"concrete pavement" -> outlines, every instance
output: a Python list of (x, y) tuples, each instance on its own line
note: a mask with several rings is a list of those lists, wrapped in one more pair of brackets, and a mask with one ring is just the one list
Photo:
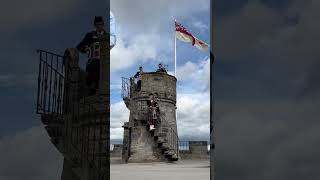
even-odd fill
[(110, 168), (111, 172), (110, 175), (112, 180), (124, 180), (128, 179), (133, 180), (210, 180), (210, 164), (209, 159), (205, 160), (181, 160), (177, 162), (173, 163), (166, 163), (162, 162), (152, 163), (138, 163), (122, 164), (120, 159), (113, 158), (111, 161)]

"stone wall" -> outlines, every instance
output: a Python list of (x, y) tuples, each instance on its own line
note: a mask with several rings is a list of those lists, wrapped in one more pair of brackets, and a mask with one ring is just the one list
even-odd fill
[(163, 160), (160, 149), (158, 149), (158, 146), (151, 135), (145, 124), (144, 126), (142, 121), (136, 121), (137, 124), (133, 127), (131, 129), (130, 152), (130, 156), (128, 162), (146, 162), (159, 161)]
[(208, 150), (208, 145), (207, 141), (189, 141), (189, 150), (183, 150), (179, 151), (181, 159), (205, 159), (210, 158), (210, 152)]
[(128, 162), (128, 156), (130, 152), (129, 150), (130, 146), (130, 138), (129, 140), (130, 135), (129, 122), (125, 122), (123, 126), (122, 127), (124, 128), (123, 139), (122, 157), (122, 161), (126, 163)]
[[(161, 121), (165, 122), (176, 131), (177, 130), (176, 119), (175, 112), (176, 114), (176, 77), (163, 73), (149, 72), (143, 74), (142, 77), (141, 90), (137, 92), (133, 86), (130, 92), (130, 97), (124, 99), (128, 108), (130, 111), (129, 123), (127, 123), (127, 127), (124, 128), (125, 133), (123, 134), (127, 137), (124, 137), (125, 146), (129, 146), (123, 152), (123, 158), (124, 162), (135, 162), (158, 161), (163, 161), (165, 160), (163, 155), (157, 144), (147, 128), (148, 114), (149, 110), (147, 106), (147, 101), (149, 98), (149, 94), (154, 92), (158, 93), (158, 97), (160, 100), (159, 104), (161, 116)], [(125, 130), (127, 128), (130, 130)]]
[(123, 145), (121, 144), (113, 144), (113, 148), (110, 152), (110, 156), (113, 157), (121, 157), (122, 155)]
[[(208, 145), (207, 141), (188, 141), (188, 149), (183, 148), (185, 149), (179, 151), (179, 155), (182, 160), (186, 159), (209, 159), (210, 157), (210, 152), (208, 149)], [(120, 144), (116, 144), (115, 143), (114, 150), (110, 153), (111, 157), (121, 157), (122, 152), (123, 152), (122, 148), (125, 147)], [(140, 150), (141, 152), (145, 152), (148, 148), (152, 148), (152, 144), (151, 146), (147, 144), (146, 147), (142, 147), (141, 145)], [(123, 155), (122, 154), (122, 159), (124, 159)]]

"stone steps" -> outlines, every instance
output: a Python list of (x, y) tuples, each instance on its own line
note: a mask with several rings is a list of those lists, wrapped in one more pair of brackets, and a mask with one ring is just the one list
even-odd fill
[(171, 148), (169, 143), (168, 142), (167, 135), (169, 131), (169, 128), (167, 127), (156, 127), (156, 129), (152, 131), (150, 131), (151, 135), (152, 136), (154, 137), (154, 141), (158, 144), (159, 150), (160, 148), (164, 156), (165, 157), (170, 161), (177, 161), (178, 159), (178, 157), (174, 149)]

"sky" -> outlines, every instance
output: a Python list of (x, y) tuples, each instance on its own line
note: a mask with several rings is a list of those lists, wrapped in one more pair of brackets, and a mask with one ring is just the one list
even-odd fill
[(230, 1), (214, 1), (214, 52), (216, 56), (214, 68), (214, 112), (216, 156), (215, 166), (216, 174), (216, 179), (239, 180), (267, 180), (302, 179), (315, 180), (320, 178), (320, 158), (319, 153), (320, 145), (319, 122), (320, 88), (319, 80), (320, 54), (318, 47), (320, 37), (319, 33), (320, 25), (316, 22), (320, 15), (319, 10), (320, 2), (315, 0), (304, 1), (296, 0), (244, 0)]
[[(121, 97), (121, 77), (132, 77), (138, 70), (139, 66), (143, 66), (145, 72), (156, 71), (158, 63), (162, 63), (168, 66), (169, 74), (173, 75), (174, 69), (174, 45), (175, 31), (174, 18), (197, 37), (208, 44), (210, 43), (210, 0), (200, 0), (197, 7), (193, 7), (191, 1), (185, 1), (185, 3), (179, 3), (183, 1), (174, 1), (162, 0), (164, 1), (148, 0), (124, 1), (111, 0), (110, 8), (114, 15), (116, 20), (116, 26), (117, 44), (110, 52), (111, 74), (111, 130), (110, 139), (122, 139), (123, 135), (123, 123), (129, 120), (129, 111), (126, 107)], [(209, 61), (210, 63), (209, 51), (203, 52), (192, 46), (181, 41), (177, 40), (177, 108), (177, 122), (179, 138), (183, 140), (204, 140), (209, 141), (210, 133), (210, 103), (209, 99), (210, 87), (210, 70)], [(147, 7), (158, 7), (156, 8), (145, 8)]]
[[(297, 179), (316, 180), (320, 179), (319, 169), (320, 165), (319, 107), (320, 103), (319, 66), (320, 53), (318, 46), (320, 38), (319, 11), (320, 2), (316, 0), (228, 0), (220, 1), (214, 0), (214, 51), (215, 55), (214, 76), (214, 111), (216, 159), (215, 165), (216, 179), (227, 180), (272, 180)], [(62, 54), (65, 48), (74, 47), (87, 32), (92, 30), (93, 15), (104, 14), (105, 1), (93, 2), (81, 0), (62, 1), (36, 0), (19, 2), (15, 0), (2, 3), (0, 9), (0, 38), (2, 42), (0, 46), (0, 115), (0, 180), (58, 180), (61, 172), (62, 157), (50, 142), (35, 111), (37, 61), (35, 50), (40, 48)], [(144, 1), (140, 1), (123, 10), (129, 12), (119, 14), (123, 1), (116, 2), (118, 11), (113, 11), (119, 24), (119, 36), (123, 41), (122, 51), (124, 55), (134, 57), (128, 69), (128, 74), (122, 74), (121, 66), (111, 66), (119, 69), (111, 74), (115, 78), (118, 70), (119, 77), (132, 75), (142, 60), (146, 69), (152, 70), (152, 63), (148, 64), (150, 59), (160, 58), (165, 62), (171, 62), (172, 54), (172, 39), (168, 32), (172, 24), (160, 25), (174, 14), (172, 8), (180, 4), (178, 20), (193, 33), (208, 42), (208, 38), (192, 25), (193, 20), (187, 21), (189, 14), (195, 14), (190, 19), (200, 17), (205, 8), (201, 0), (195, 5), (182, 0), (170, 1), (165, 0), (149, 6), (141, 6)], [(202, 55), (197, 55), (197, 50), (180, 42), (178, 49), (178, 57), (181, 68), (188, 61), (193, 61), (193, 69), (201, 69), (197, 63)], [(139, 52), (133, 42), (142, 42), (146, 34), (153, 44), (141, 43), (149, 51)], [(146, 30), (150, 27), (153, 33), (142, 32), (140, 26), (135, 27), (136, 19), (142, 24), (154, 24), (154, 26), (145, 26)], [(117, 105), (119, 96), (115, 95), (112, 104)], [(160, 5), (166, 2), (173, 6), (166, 8)], [(126, 42), (133, 33), (137, 39)], [(126, 61), (125, 56), (118, 55), (118, 60)], [(190, 59), (181, 57), (185, 54), (181, 51), (186, 51)], [(137, 11), (132, 7), (143, 7), (143, 10)], [(132, 45), (133, 52), (128, 50), (128, 44)], [(153, 19), (162, 15), (164, 19)], [(123, 119), (129, 117), (119, 113)], [(114, 91), (118, 87), (115, 80)], [(119, 102), (118, 111), (122, 108)], [(161, 56), (156, 52), (164, 52)], [(157, 37), (158, 32), (163, 36)], [(22, 6), (15, 6), (18, 2)], [(120, 41), (117, 48), (121, 48)], [(168, 63), (170, 69), (173, 65)], [(141, 14), (147, 14), (144, 18)], [(159, 62), (155, 59), (154, 64)], [(188, 110), (195, 108), (191, 106)]]

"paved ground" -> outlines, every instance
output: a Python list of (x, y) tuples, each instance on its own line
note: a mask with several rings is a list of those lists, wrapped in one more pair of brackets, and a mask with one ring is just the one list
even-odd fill
[(111, 161), (111, 167), (110, 165), (111, 173), (111, 180), (124, 180), (128, 179), (133, 180), (210, 180), (210, 173), (209, 160), (181, 160), (175, 163), (139, 163), (121, 164), (118, 159), (113, 158)]

